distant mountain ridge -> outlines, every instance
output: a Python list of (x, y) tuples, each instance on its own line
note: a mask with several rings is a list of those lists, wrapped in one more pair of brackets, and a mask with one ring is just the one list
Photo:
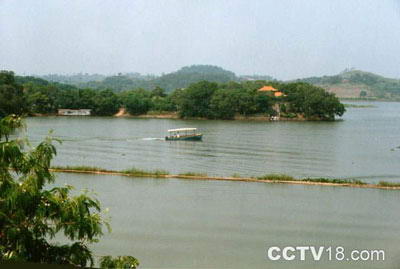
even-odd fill
[(149, 75), (142, 75), (138, 73), (134, 73), (120, 74), (112, 76), (81, 74), (77, 74), (69, 76), (61, 75), (52, 75), (40, 76), (44, 79), (55, 82), (71, 84), (82, 88), (111, 89), (115, 91), (120, 91), (129, 90), (137, 88), (152, 89), (156, 87), (164, 88), (167, 92), (179, 88), (183, 88), (193, 83), (205, 80), (213, 82), (223, 83), (231, 81), (238, 81), (239, 79), (234, 72), (229, 71), (217, 66), (207, 65), (193, 65), (184, 67), (175, 72), (173, 72), (159, 76)]
[(189, 66), (186, 66), (176, 71), (159, 76), (151, 75), (142, 75), (138, 73), (130, 73), (108, 76), (96, 74), (92, 75), (88, 74), (61, 75), (53, 74), (39, 77), (49, 81), (70, 84), (82, 88), (109, 89), (116, 91), (120, 91), (129, 90), (137, 88), (150, 89), (157, 87), (161, 87), (167, 91), (171, 91), (177, 88), (184, 88), (194, 83), (204, 80), (212, 82), (223, 83), (231, 81), (258, 80), (273, 80), (272, 76), (262, 75), (237, 76), (234, 72), (226, 70), (218, 66), (208, 65), (193, 65)]
[(363, 98), (392, 100), (396, 100), (400, 99), (400, 79), (387, 78), (373, 73), (359, 70), (346, 70), (336, 75), (330, 76), (312, 77), (295, 80), (298, 81), (306, 82), (325, 88), (327, 91), (335, 93), (339, 98)]
[[(159, 76), (153, 75), (142, 75), (139, 73), (128, 73), (109, 76), (94, 74), (93, 75), (87, 74), (61, 75), (53, 74), (39, 77), (49, 81), (69, 84), (82, 88), (105, 89), (111, 89), (116, 92), (140, 88), (147, 89), (153, 89), (159, 86), (168, 92), (178, 88), (183, 88), (187, 87), (191, 84), (204, 80), (212, 82), (223, 83), (231, 81), (251, 81), (260, 80), (271, 81), (275, 79), (267, 75), (246, 75), (238, 76), (233, 72), (214, 65), (193, 65), (183, 67), (176, 71)], [(334, 93), (341, 98), (362, 98), (371, 99), (400, 100), (400, 80), (385, 77), (369, 72), (351, 69), (347, 69), (337, 75), (305, 78), (294, 80), (310, 83), (323, 88), (330, 92)]]

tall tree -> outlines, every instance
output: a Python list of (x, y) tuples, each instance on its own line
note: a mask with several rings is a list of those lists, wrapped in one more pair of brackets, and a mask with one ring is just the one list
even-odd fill
[(94, 101), (94, 109), (93, 113), (96, 115), (105, 116), (109, 116), (113, 115), (118, 112), (120, 105), (119, 99), (117, 95), (113, 92), (110, 90), (103, 90), (95, 94), (93, 101)]
[[(103, 233), (103, 227), (109, 225), (102, 219), (100, 203), (85, 193), (77, 196), (71, 196), (72, 186), (58, 187), (50, 187), (46, 185), (55, 181), (54, 175), (50, 171), (50, 163), (56, 153), (56, 149), (50, 138), (40, 143), (37, 147), (30, 150), (22, 149), (28, 145), (23, 140), (17, 139), (10, 140), (10, 136), (15, 129), (22, 126), (21, 118), (14, 116), (8, 116), (0, 120), (0, 261), (28, 262), (58, 264), (67, 264), (84, 267), (94, 265), (93, 255), (87, 244), (96, 242)], [(133, 257), (120, 257), (116, 259), (107, 256), (101, 259), (101, 266), (116, 265), (127, 268), (136, 268), (140, 263)], [(57, 233), (61, 233), (71, 242), (63, 245), (59, 245), (51, 241)]]
[(218, 89), (213, 95), (211, 100), (210, 103), (210, 109), (211, 107), (213, 117), (219, 119), (233, 119), (237, 110), (237, 106), (238, 102), (237, 95), (234, 90), (226, 89)]
[(200, 82), (191, 84), (187, 89), (183, 90), (180, 99), (180, 108), (179, 112), (182, 117), (205, 117), (209, 118), (214, 116), (210, 108), (210, 104), (212, 96), (218, 88), (218, 84), (216, 83), (205, 81)]
[(16, 114), (21, 115), (27, 111), (27, 107), (24, 95), (23, 94), (23, 90), (22, 86), (16, 83), (14, 73), (11, 71), (0, 71), (0, 117), (3, 117), (9, 114)]
[(133, 115), (137, 115), (144, 114), (148, 112), (151, 106), (151, 102), (150, 97), (151, 93), (142, 89), (137, 89), (139, 90), (127, 91), (120, 95), (120, 98), (123, 104), (128, 112)]

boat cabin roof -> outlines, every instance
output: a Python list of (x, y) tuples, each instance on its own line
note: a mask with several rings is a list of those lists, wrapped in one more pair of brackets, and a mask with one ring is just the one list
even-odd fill
[(169, 132), (173, 132), (188, 131), (194, 131), (198, 129), (196, 128), (179, 128), (177, 129), (171, 129), (167, 131)]

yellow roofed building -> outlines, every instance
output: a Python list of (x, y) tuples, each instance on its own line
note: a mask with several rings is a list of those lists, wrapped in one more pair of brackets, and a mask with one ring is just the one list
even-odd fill
[(274, 92), (278, 91), (278, 90), (269, 85), (267, 86), (268, 85), (264, 86), (261, 88), (257, 90), (260, 92)]
[(280, 97), (285, 95), (277, 89), (276, 89), (273, 87), (269, 85), (266, 85), (261, 88), (257, 90), (259, 91), (257, 92), (269, 92), (274, 93), (272, 94), (276, 97)]

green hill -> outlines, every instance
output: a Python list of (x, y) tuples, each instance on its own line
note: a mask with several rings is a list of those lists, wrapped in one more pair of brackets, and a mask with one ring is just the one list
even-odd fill
[(363, 98), (389, 100), (400, 100), (400, 80), (398, 79), (387, 78), (373, 73), (357, 70), (346, 70), (336, 75), (331, 76), (313, 77), (296, 80), (311, 83), (324, 88), (330, 92), (334, 92), (339, 98)]
[(108, 76), (96, 74), (80, 74), (64, 75), (52, 74), (41, 76), (40, 78), (51, 82), (64, 83), (81, 88), (104, 89), (110, 89), (117, 92), (139, 88), (148, 89), (153, 89), (156, 87), (160, 87), (164, 89), (168, 92), (178, 88), (186, 88), (191, 84), (205, 80), (210, 82), (225, 83), (230, 81), (234, 81), (238, 82), (243, 81), (250, 81), (263, 80), (270, 81), (274, 80), (273, 77), (266, 75), (249, 75), (237, 76), (234, 72), (226, 70), (220, 67), (211, 65), (192, 65), (183, 67), (177, 71), (161, 75), (162, 76), (148, 75), (142, 75), (139, 73), (119, 73), (118, 75)]
[(168, 91), (171, 91), (177, 88), (184, 88), (191, 84), (204, 80), (221, 83), (239, 80), (234, 73), (217, 66), (207, 65), (194, 65), (184, 67), (177, 71), (159, 76), (144, 76), (137, 73), (120, 74), (115, 76), (102, 77), (96, 76), (97, 80), (87, 81), (87, 79), (95, 77), (92, 75), (78, 75), (65, 76), (49, 75), (41, 77), (51, 81), (67, 83), (83, 88), (110, 89), (118, 92), (119, 91), (129, 90), (137, 88), (152, 89), (158, 86)]
[(153, 85), (151, 86), (158, 86), (167, 90), (168, 91), (178, 88), (184, 88), (193, 83), (205, 80), (207, 81), (214, 82), (223, 83), (237, 80), (236, 75), (232, 72), (224, 69), (220, 67), (209, 65), (194, 65), (190, 66), (184, 67), (179, 70), (175, 72), (164, 75), (152, 81)]

